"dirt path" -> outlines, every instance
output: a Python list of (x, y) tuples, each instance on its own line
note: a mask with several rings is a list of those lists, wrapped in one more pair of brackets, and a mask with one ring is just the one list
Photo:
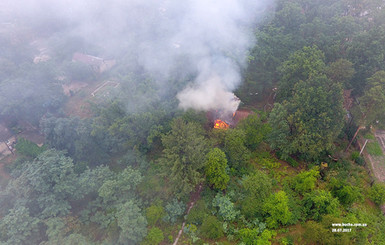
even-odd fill
[[(380, 145), (384, 154), (384, 155), (380, 156), (373, 156), (369, 154), (368, 154), (366, 150), (363, 153), (365, 157), (369, 160), (370, 167), (373, 173), (375, 179), (385, 184), (385, 131), (378, 130), (376, 131), (375, 131), (374, 135), (376, 139)], [(381, 206), (381, 209), (384, 215), (385, 215), (385, 204)], [(360, 146), (363, 145), (361, 141)]]
[[(190, 200), (187, 211), (186, 216), (187, 216), (194, 205), (199, 199), (200, 198), (200, 194), (202, 190), (203, 186), (202, 182), (199, 186), (198, 185), (195, 192), (191, 194), (190, 199)], [(178, 235), (173, 245), (177, 245), (179, 239), (183, 232), (183, 230), (185, 226), (186, 221), (185, 220), (182, 224), (182, 226), (178, 233)]]

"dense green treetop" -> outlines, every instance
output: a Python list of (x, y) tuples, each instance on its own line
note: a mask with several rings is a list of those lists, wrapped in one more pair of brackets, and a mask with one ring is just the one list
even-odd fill
[(279, 191), (279, 192), (272, 194), (265, 203), (264, 205), (264, 209), (265, 213), (269, 216), (266, 219), (266, 220), (268, 227), (272, 228), (276, 228), (280, 225), (284, 225), (288, 223), (292, 215), (292, 213), (289, 208), (288, 202), (288, 198), (287, 194), (283, 191)]
[(171, 124), (171, 130), (169, 133), (162, 136), (162, 141), (164, 148), (162, 157), (158, 160), (163, 168), (163, 173), (168, 179), (174, 190), (174, 192), (178, 197), (189, 193), (194, 189), (196, 185), (203, 181), (202, 169), (206, 161), (206, 154), (208, 150), (208, 142), (204, 137), (202, 128), (197, 123), (186, 122), (180, 118), (176, 118)]
[(284, 62), (280, 68), (281, 77), (278, 88), (277, 96), (280, 101), (287, 100), (293, 97), (296, 91), (295, 86), (298, 82), (303, 81), (307, 81), (313, 77), (317, 77), (323, 73), (326, 67), (324, 61), (324, 53), (315, 46), (309, 47), (305, 47), (301, 50), (297, 51), (290, 56), (287, 61)]
[[(368, 83), (365, 89), (363, 96), (359, 99), (361, 103), (359, 107), (360, 107), (362, 115), (361, 119), (367, 126), (381, 122), (382, 125), (384, 125), (385, 103), (385, 71), (378, 71), (372, 76), (368, 79)], [(360, 115), (357, 116), (360, 118)], [(360, 119), (357, 120), (360, 121)]]
[(206, 177), (208, 181), (214, 188), (223, 190), (224, 189), (225, 189), (230, 178), (226, 172), (227, 165), (227, 161), (226, 156), (224, 152), (218, 148), (213, 148), (207, 155), (207, 159), (206, 163), (205, 170)]
[(82, 198), (83, 194), (78, 187), (77, 176), (74, 171), (72, 159), (67, 157), (61, 152), (54, 150), (48, 150), (39, 155), (39, 157), (32, 162), (26, 164), (21, 175), (9, 183), (7, 187), (8, 192), (13, 194), (19, 199), (26, 199), (28, 207), (35, 212), (39, 213), (42, 218), (59, 215), (64, 215), (68, 213), (70, 208), (69, 201)]

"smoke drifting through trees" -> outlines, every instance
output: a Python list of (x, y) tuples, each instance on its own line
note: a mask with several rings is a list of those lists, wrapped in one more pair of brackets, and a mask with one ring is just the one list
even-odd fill
[[(231, 96), (227, 92), (232, 91), (241, 83), (240, 71), (245, 64), (245, 58), (248, 50), (254, 42), (251, 26), (262, 16), (268, 1), (232, 0), (216, 0), (212, 1), (200, 0), (179, 1), (175, 0), (154, 1), (130, 0), (96, 1), (92, 0), (80, 1), (71, 1), (61, 0), (53, 2), (48, 0), (36, 0), (32, 1), (13, 1), (7, 8), (11, 16), (26, 23), (32, 23), (40, 33), (49, 31), (51, 36), (53, 32), (57, 38), (65, 36), (82, 37), (86, 42), (102, 48), (105, 55), (119, 56), (121, 54), (130, 54), (133, 63), (141, 66), (155, 78), (163, 90), (171, 85), (167, 83), (170, 73), (181, 59), (186, 60), (189, 67), (184, 66), (178, 73), (183, 74), (192, 74), (196, 79), (177, 96), (180, 102), (180, 108), (193, 108), (198, 110), (219, 109), (229, 109)], [(86, 45), (84, 52), (93, 51), (91, 45)]]

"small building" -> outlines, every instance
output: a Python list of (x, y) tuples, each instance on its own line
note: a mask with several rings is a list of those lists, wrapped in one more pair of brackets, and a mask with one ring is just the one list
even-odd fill
[(207, 119), (213, 124), (211, 124), (213, 128), (220, 129), (226, 129), (235, 127), (238, 123), (246, 118), (250, 115), (254, 113), (254, 112), (248, 109), (238, 109), (240, 110), (236, 110), (232, 115), (231, 113), (225, 114), (222, 113), (217, 111), (210, 111), (206, 113), (206, 115)]
[(116, 63), (116, 61), (112, 59), (108, 60), (98, 57), (85, 54), (81, 53), (74, 53), (72, 60), (74, 62), (80, 62), (90, 66), (94, 72), (99, 73), (101, 73), (112, 68)]

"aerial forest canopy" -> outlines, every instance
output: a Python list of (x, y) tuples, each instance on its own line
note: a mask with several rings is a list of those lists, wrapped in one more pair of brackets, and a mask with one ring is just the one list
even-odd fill
[(86, 1), (20, 1), (0, 5), (0, 244), (40, 245), (61, 244), (138, 244), (145, 245), (168, 244), (385, 244), (385, 87), (385, 2), (381, 0), (287, 0), (265, 1), (234, 0), (142, 1), (138, 0)]

